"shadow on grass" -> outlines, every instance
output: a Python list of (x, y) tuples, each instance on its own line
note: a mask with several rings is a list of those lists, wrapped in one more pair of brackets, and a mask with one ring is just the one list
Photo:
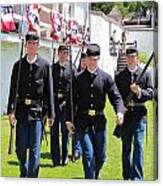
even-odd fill
[(52, 164), (40, 164), (40, 167), (43, 168), (54, 168)]
[(50, 135), (50, 131), (46, 131), (47, 134)]
[(82, 177), (71, 177), (73, 178), (69, 178), (72, 179), (85, 179)]
[(44, 152), (46, 153), (41, 153), (41, 158), (44, 159), (51, 159), (51, 156), (49, 152)]
[(8, 161), (8, 164), (11, 165), (15, 166), (19, 166), (19, 163), (16, 161)]
[[(45, 168), (50, 167), (48, 168), (53, 168), (53, 165), (51, 164), (40, 164), (40, 167)], [(14, 166), (19, 166), (19, 163), (16, 161), (8, 161), (8, 164)]]

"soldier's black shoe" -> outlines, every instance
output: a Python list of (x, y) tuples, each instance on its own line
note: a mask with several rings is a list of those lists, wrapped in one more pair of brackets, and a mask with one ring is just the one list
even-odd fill
[(74, 152), (76, 153), (72, 156), (72, 161), (74, 162), (78, 160), (79, 158), (80, 160), (80, 154), (78, 152)]
[(95, 173), (95, 179), (100, 179), (99, 171)]
[(75, 158), (76, 160), (80, 159), (80, 154), (79, 153), (75, 153)]
[(68, 157), (64, 158), (62, 161), (62, 165), (64, 166), (68, 164)]
[(53, 161), (53, 167), (56, 167), (61, 165), (60, 162), (57, 162)]
[(20, 178), (26, 178), (28, 176), (26, 175), (21, 173), (20, 176)]

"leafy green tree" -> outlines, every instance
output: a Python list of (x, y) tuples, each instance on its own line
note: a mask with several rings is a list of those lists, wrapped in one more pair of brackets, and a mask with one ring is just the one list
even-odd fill
[(141, 14), (145, 14), (145, 12), (148, 8), (149, 9), (155, 8), (157, 11), (157, 4), (155, 2), (151, 1), (133, 1), (131, 2), (109, 2), (95, 3), (91, 3), (91, 8), (92, 10), (101, 11), (105, 13), (106, 15), (110, 13), (113, 8), (116, 8), (120, 10), (123, 18), (127, 18), (132, 16), (136, 14), (137, 15), (141, 13)]

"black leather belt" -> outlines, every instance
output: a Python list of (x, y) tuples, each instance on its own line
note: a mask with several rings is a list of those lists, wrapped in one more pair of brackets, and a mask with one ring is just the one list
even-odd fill
[(93, 117), (99, 115), (104, 115), (104, 111), (103, 110), (99, 111), (98, 111), (94, 109), (87, 109), (89, 110), (80, 111), (79, 113), (87, 115)]
[(128, 104), (127, 107), (142, 107), (143, 106), (144, 108), (145, 104), (143, 103), (136, 103), (132, 102)]

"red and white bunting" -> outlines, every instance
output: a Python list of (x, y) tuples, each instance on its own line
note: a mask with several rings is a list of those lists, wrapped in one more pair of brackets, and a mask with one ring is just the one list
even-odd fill
[(13, 6), (11, 5), (2, 5), (1, 8), (1, 30), (5, 32), (10, 32), (15, 30), (16, 28), (13, 16)]
[(79, 26), (77, 21), (74, 19), (69, 19), (67, 22), (67, 31), (68, 43), (77, 45), (78, 43), (78, 26)]
[(55, 11), (51, 11), (50, 14), (51, 30), (51, 36), (54, 42), (55, 41), (59, 41), (60, 37), (61, 37), (61, 33), (63, 21), (63, 15), (60, 13)]
[(40, 35), (40, 20), (39, 11), (41, 10), (41, 6), (38, 4), (29, 4), (27, 5), (26, 6), (26, 13), (29, 26), (29, 31), (37, 31), (38, 35)]

